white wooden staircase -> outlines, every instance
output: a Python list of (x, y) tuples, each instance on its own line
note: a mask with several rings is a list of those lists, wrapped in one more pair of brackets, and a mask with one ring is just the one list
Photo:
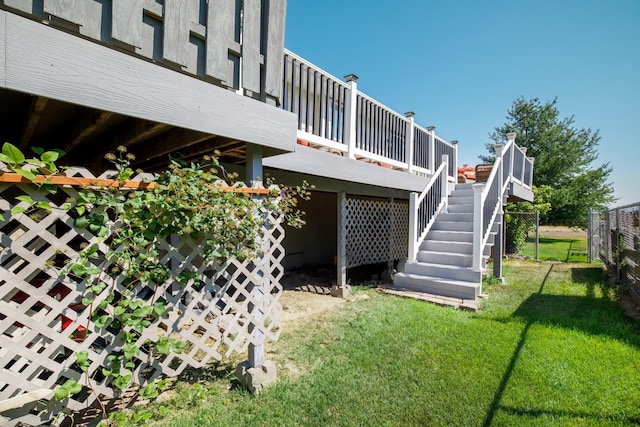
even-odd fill
[[(474, 197), (472, 184), (456, 184), (454, 191), (448, 196), (447, 212), (438, 215), (426, 236), (420, 244), (415, 261), (407, 262), (404, 267), (404, 271), (396, 274), (394, 278), (394, 286), (398, 288), (463, 299), (475, 299), (479, 296), (481, 291), (482, 273), (480, 269), (473, 269), (473, 233)], [(483, 251), (483, 265), (489, 255), (495, 233), (492, 233)], [(500, 225), (496, 223), (495, 227)]]
[(500, 255), (494, 258), (494, 276), (501, 279), (501, 271), (503, 206), (510, 195), (529, 201), (534, 200), (531, 188), (534, 159), (526, 156), (526, 150), (515, 145), (515, 133), (508, 133), (508, 144), (495, 146), (496, 159), (486, 183), (466, 184), (456, 184), (454, 190), (449, 194), (448, 157), (443, 154), (441, 163), (421, 193), (411, 193), (410, 202), (408, 261), (394, 277), (394, 288), (474, 301), (482, 292), (482, 276), (494, 242), (498, 243), (496, 250)]

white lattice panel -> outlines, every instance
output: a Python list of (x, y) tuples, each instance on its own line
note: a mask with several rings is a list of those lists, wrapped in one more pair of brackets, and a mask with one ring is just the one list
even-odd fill
[[(67, 260), (75, 259), (82, 246), (95, 242), (96, 238), (86, 230), (74, 228), (74, 219), (70, 212), (56, 208), (49, 214), (44, 210), (13, 216), (9, 210), (18, 203), (17, 196), (28, 194), (35, 200), (46, 200), (46, 194), (27, 184), (14, 185), (2, 184), (0, 188), (0, 209), (2, 216), (0, 223), (0, 401), (39, 389), (53, 389), (71, 378), (84, 385), (87, 379), (75, 364), (75, 352), (87, 349), (91, 363), (90, 372), (98, 372), (90, 380), (95, 390), (105, 397), (113, 397), (112, 391), (99, 369), (109, 355), (121, 352), (118, 325), (108, 325), (101, 330), (89, 321), (91, 309), (81, 303), (82, 293), (87, 287), (86, 281), (79, 281), (69, 276), (60, 276), (61, 268)], [(171, 278), (163, 283), (151, 284), (138, 292), (138, 297), (155, 301), (164, 299), (169, 309), (167, 315), (158, 319), (138, 337), (137, 343), (142, 352), (136, 359), (135, 374), (140, 378), (154, 379), (160, 375), (176, 376), (187, 367), (201, 367), (212, 359), (219, 359), (234, 352), (244, 352), (257, 335), (276, 340), (280, 332), (280, 303), (284, 233), (278, 219), (263, 210), (268, 219), (260, 234), (266, 254), (259, 260), (241, 262), (235, 259), (221, 260), (221, 264), (206, 264), (194, 242), (174, 238), (164, 244), (161, 263), (171, 267), (174, 277), (182, 271), (195, 271), (204, 275), (206, 280), (183, 287)], [(149, 338), (155, 341), (160, 336), (180, 337), (188, 345), (185, 353), (162, 356), (149, 363), (145, 342)], [(61, 407), (49, 407), (49, 412), (39, 415), (22, 411), (6, 412), (0, 416), (0, 423), (17, 423), (38, 424)], [(82, 392), (64, 403), (73, 410), (84, 408), (96, 399), (85, 386)], [(58, 207), (68, 199), (76, 198), (75, 189), (64, 186), (50, 202)], [(112, 285), (119, 296), (124, 289), (122, 279), (116, 276), (106, 289), (92, 303), (96, 306), (109, 294)], [(75, 169), (69, 172), (75, 176), (91, 177), (87, 170)], [(251, 324), (255, 332), (248, 332)]]
[(347, 198), (345, 205), (346, 238), (346, 267), (350, 268), (362, 265), (378, 263), (397, 259), (406, 256), (408, 243), (408, 204), (403, 202), (384, 200), (353, 198)]

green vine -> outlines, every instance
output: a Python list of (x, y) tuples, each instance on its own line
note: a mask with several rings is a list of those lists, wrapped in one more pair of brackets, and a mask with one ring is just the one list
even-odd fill
[[(118, 330), (116, 341), (121, 351), (107, 356), (107, 364), (101, 367), (101, 373), (115, 390), (128, 390), (134, 385), (139, 387), (139, 395), (145, 399), (155, 397), (167, 385), (163, 380), (147, 381), (143, 378), (135, 378), (136, 360), (144, 350), (150, 363), (153, 357), (184, 352), (186, 343), (171, 337), (161, 336), (154, 340), (147, 339), (142, 349), (136, 344), (144, 330), (167, 311), (166, 301), (156, 294), (158, 287), (170, 279), (186, 287), (204, 278), (191, 271), (174, 274), (162, 259), (162, 247), (167, 238), (175, 235), (194, 240), (206, 263), (219, 263), (228, 258), (246, 259), (262, 255), (258, 234), (266, 219), (260, 208), (265, 207), (277, 217), (283, 215), (289, 225), (296, 227), (304, 226), (303, 213), (297, 208), (298, 198), (309, 200), (309, 185), (305, 182), (299, 187), (274, 187), (267, 197), (256, 197), (251, 194), (225, 190), (221, 184), (235, 184), (237, 176), (226, 172), (216, 157), (205, 157), (201, 163), (183, 163), (173, 160), (166, 171), (154, 175), (151, 188), (126, 190), (113, 186), (104, 187), (92, 186), (79, 189), (77, 199), (66, 201), (64, 208), (74, 213), (76, 227), (88, 229), (99, 241), (86, 246), (62, 269), (61, 274), (87, 283), (86, 293), (82, 296), (82, 304), (90, 310), (92, 324), (98, 329)], [(54, 175), (60, 171), (55, 164), (62, 152), (38, 150), (39, 158), (28, 159), (13, 145), (4, 143), (0, 160), (6, 164), (5, 171), (17, 173), (35, 183), (36, 174)], [(122, 185), (137, 173), (130, 166), (135, 157), (120, 146), (117, 154), (108, 154), (107, 159), (115, 166), (116, 178)], [(91, 380), (94, 376), (87, 351), (76, 352), (76, 364), (86, 375), (86, 386), (95, 394)], [(68, 380), (55, 391), (55, 398), (62, 400), (82, 391), (82, 386), (73, 380)], [(27, 212), (33, 208), (51, 209), (47, 202), (35, 202), (28, 196), (17, 196), (25, 205), (12, 208), (13, 215)], [(103, 423), (118, 424), (119, 417), (109, 417), (103, 406)], [(51, 193), (58, 189), (45, 180), (40, 186)], [(153, 289), (153, 295), (142, 298), (137, 295), (144, 289)], [(74, 338), (83, 342), (88, 331)]]

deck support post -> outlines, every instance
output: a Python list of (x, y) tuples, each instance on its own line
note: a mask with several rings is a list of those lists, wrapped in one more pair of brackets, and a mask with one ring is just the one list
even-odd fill
[(347, 227), (346, 192), (339, 192), (337, 196), (337, 253), (336, 259), (337, 277), (337, 281), (336, 285), (332, 287), (331, 295), (335, 297), (346, 298), (350, 292), (350, 288), (347, 282), (347, 263), (346, 254), (347, 232)]
[(248, 186), (253, 187), (262, 184), (263, 179), (262, 152), (262, 146), (257, 144), (247, 143), (246, 148), (246, 174), (245, 181)]
[(407, 164), (407, 171), (412, 174), (414, 170), (414, 149), (415, 140), (414, 142), (415, 122), (415, 112), (406, 112), (405, 115), (408, 119), (407, 128), (407, 132), (405, 142), (405, 161)]
[(495, 240), (493, 248), (493, 274), (494, 278), (498, 279), (504, 283), (504, 279), (502, 273), (503, 262), (504, 248), (504, 244), (505, 216), (504, 210), (501, 215), (501, 219), (497, 234), (495, 237)]
[(429, 155), (428, 156), (429, 162), (428, 167), (432, 174), (436, 171), (435, 161), (435, 126), (427, 126), (427, 132), (429, 136), (429, 146), (428, 151)]
[(344, 142), (347, 146), (347, 154), (349, 158), (354, 159), (355, 157), (356, 141), (356, 125), (357, 119), (356, 115), (357, 103), (357, 83), (358, 77), (354, 74), (350, 74), (344, 77), (349, 87), (348, 93), (346, 95), (344, 110), (344, 129), (345, 131)]
[[(262, 306), (264, 299), (268, 297), (265, 290), (269, 288), (269, 258), (263, 256), (255, 260), (256, 275), (258, 280), (250, 291), (255, 303), (250, 303), (249, 310), (251, 318), (248, 328), (253, 337), (252, 341), (248, 347), (248, 359), (236, 366), (236, 376), (242, 384), (246, 386), (252, 393), (259, 393), (267, 386), (276, 381), (276, 365), (271, 361), (266, 360), (264, 345), (265, 334), (260, 327), (264, 314)], [(246, 148), (247, 154), (246, 159), (246, 184), (252, 187), (262, 185), (263, 174), (262, 161), (262, 146), (248, 143)], [(262, 239), (261, 242), (264, 253), (268, 253), (270, 249), (270, 242), (266, 239)]]

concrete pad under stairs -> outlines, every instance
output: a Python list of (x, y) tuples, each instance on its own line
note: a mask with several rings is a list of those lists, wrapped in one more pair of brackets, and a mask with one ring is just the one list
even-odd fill
[[(406, 263), (403, 270), (394, 275), (394, 289), (402, 289), (408, 292), (415, 292), (440, 296), (441, 297), (475, 301), (481, 294), (482, 272), (472, 269), (473, 255), (473, 204), (474, 198), (471, 184), (458, 184), (449, 197), (447, 212), (439, 214), (424, 240), (420, 245), (415, 261)], [(483, 265), (490, 254), (491, 247), (494, 243), (492, 234), (483, 252)]]
[(439, 295), (422, 292), (416, 292), (393, 286), (389, 287), (382, 287), (378, 288), (379, 291), (388, 294), (405, 298), (409, 298), (423, 301), (446, 307), (451, 307), (456, 309), (472, 311), (479, 311), (480, 302), (476, 299), (466, 299), (447, 297)]

